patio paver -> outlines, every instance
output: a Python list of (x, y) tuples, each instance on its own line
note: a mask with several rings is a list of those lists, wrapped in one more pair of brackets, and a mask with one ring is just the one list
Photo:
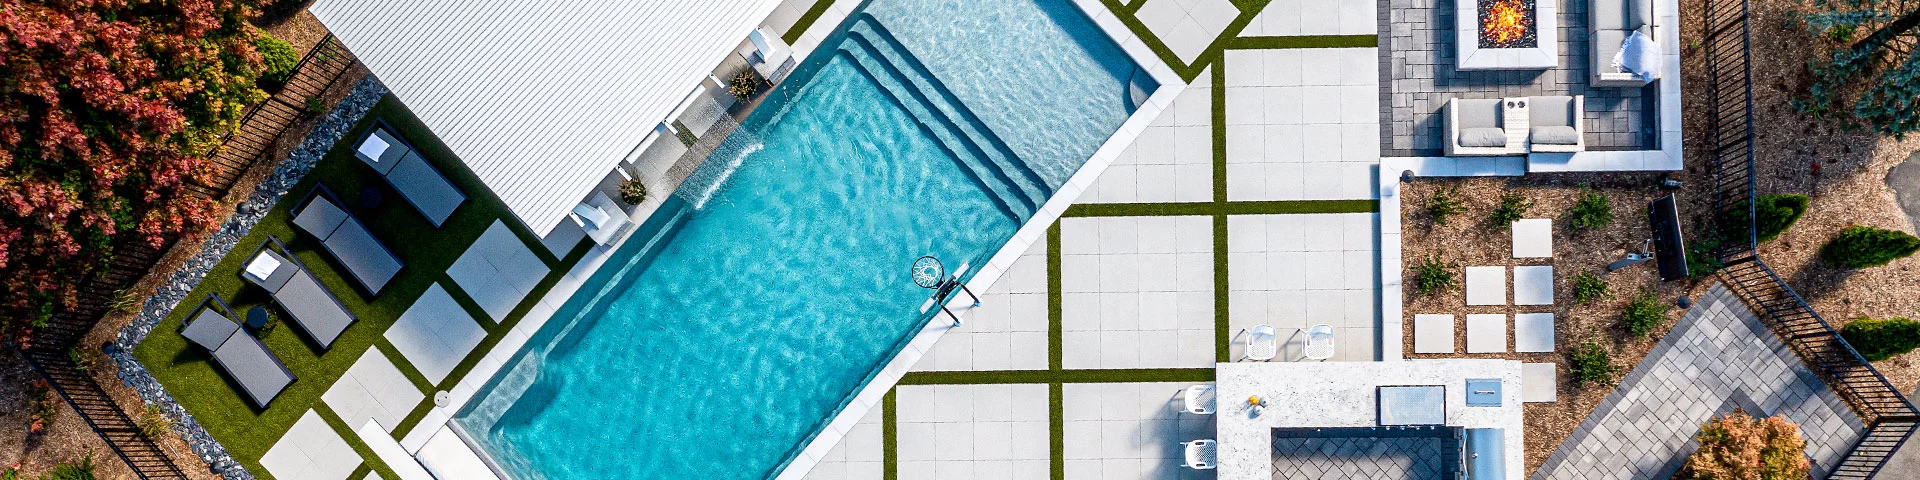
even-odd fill
[(1453, 353), (1455, 348), (1455, 333), (1457, 326), (1454, 315), (1448, 314), (1416, 314), (1414, 320), (1414, 353)]
[(1542, 266), (1513, 266), (1514, 282), (1513, 305), (1552, 305), (1554, 301), (1554, 282), (1553, 267), (1549, 265)]
[(448, 375), (486, 336), (486, 331), (436, 282), (429, 287), (415, 303), (383, 334), (404, 357), (430, 381), (437, 383)]
[(1522, 402), (1557, 402), (1557, 364), (1549, 362), (1547, 363), (1523, 363), (1522, 368)]
[(1555, 326), (1553, 313), (1521, 313), (1514, 316), (1514, 351), (1523, 353), (1542, 352), (1555, 352)]
[(1274, 0), (1265, 7), (1241, 33), (1241, 37), (1274, 36), (1352, 35), (1373, 34), (1377, 32), (1377, 3), (1372, 0)]
[(496, 220), (447, 270), (447, 275), (496, 321), (504, 319), (547, 274), (550, 269), (502, 221)]
[(1495, 305), (1503, 305), (1507, 304), (1506, 266), (1477, 266), (1465, 268), (1466, 298), (1466, 304), (1472, 306)]
[(1207, 202), (1213, 199), (1213, 154), (1212, 145), (1211, 74), (1208, 66), (1176, 99), (1171, 106), (1152, 122), (1114, 161), (1075, 202), (1083, 203)]
[(981, 294), (981, 306), (965, 312), (965, 325), (949, 330), (914, 367), (913, 371), (956, 371), (1039, 370), (1048, 368), (1047, 244), (1036, 241), (989, 290)]
[(1063, 384), (1064, 445), (1065, 477), (1069, 479), (1179, 479), (1212, 478), (1211, 472), (1199, 472), (1181, 467), (1184, 452), (1178, 442), (1214, 437), (1213, 416), (1188, 414), (1182, 410), (1181, 393), (1191, 383), (1115, 383), (1111, 384)]
[(896, 388), (898, 478), (978, 479), (1045, 478), (1049, 469), (1050, 443), (1048, 386), (1035, 384), (1012, 385), (958, 385), (902, 386)]
[(1229, 328), (1232, 336), (1231, 357), (1238, 358), (1244, 348), (1244, 330), (1258, 324), (1272, 324), (1285, 342), (1279, 358), (1297, 358), (1303, 337), (1295, 333), (1316, 324), (1330, 324), (1336, 331), (1336, 352), (1333, 361), (1371, 361), (1378, 358), (1377, 340), (1379, 336), (1378, 288), (1377, 214), (1369, 213), (1327, 214), (1229, 215), (1228, 220)]
[(1241, 12), (1228, 0), (1149, 0), (1135, 15), (1155, 36), (1161, 40), (1185, 63), (1192, 63), (1226, 28)]
[(1501, 353), (1507, 351), (1507, 314), (1467, 314), (1466, 319), (1466, 353)]
[(1364, 199), (1376, 198), (1374, 172), (1380, 160), (1380, 126), (1379, 69), (1377, 50), (1371, 48), (1228, 50), (1225, 55), (1227, 185), (1229, 201)]
[(1551, 239), (1552, 219), (1523, 219), (1511, 223), (1512, 257), (1517, 258), (1551, 258), (1553, 254), (1552, 237)]
[(276, 478), (283, 480), (344, 480), (365, 460), (313, 410), (309, 409), (260, 459), (260, 465)]
[(1061, 221), (1062, 249), (1062, 296), (1063, 366), (1070, 369), (1101, 368), (1204, 368), (1212, 365), (1216, 355), (1211, 217), (1187, 217), (1118, 217), (1068, 218)]
[(425, 396), (378, 348), (367, 350), (320, 398), (337, 413), (347, 425), (363, 425), (370, 419), (376, 421), (389, 432), (399, 425), (400, 421), (424, 400)]

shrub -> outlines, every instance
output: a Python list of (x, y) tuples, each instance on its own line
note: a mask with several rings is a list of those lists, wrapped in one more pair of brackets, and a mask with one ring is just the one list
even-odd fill
[(264, 82), (275, 85), (285, 84), (291, 77), (299, 63), (299, 54), (290, 43), (261, 32), (254, 40), (254, 47), (261, 54), (263, 67), (260, 78)]
[(1621, 323), (1631, 336), (1650, 336), (1654, 329), (1665, 321), (1668, 313), (1672, 307), (1660, 301), (1652, 292), (1643, 290), (1631, 299), (1629, 304), (1623, 312), (1621, 318)]
[[(1791, 227), (1804, 213), (1811, 199), (1806, 195), (1794, 194), (1759, 195), (1755, 204), (1756, 219), (1754, 226), (1759, 242), (1772, 241)], [(1746, 213), (1742, 210), (1742, 216)]]
[(1605, 280), (1587, 270), (1583, 270), (1571, 277), (1574, 298), (1575, 304), (1588, 304), (1597, 301), (1610, 295), (1609, 285)]
[(1512, 223), (1523, 218), (1526, 213), (1533, 205), (1532, 201), (1519, 194), (1508, 192), (1501, 195), (1499, 199), (1499, 204), (1491, 214), (1489, 219), (1497, 230), (1505, 230), (1510, 228)]
[(29, 433), (39, 433), (50, 427), (56, 416), (56, 404), (51, 390), (44, 380), (37, 379), (33, 382), (27, 405), (30, 416)]
[(1464, 211), (1464, 205), (1460, 198), (1458, 186), (1438, 189), (1428, 198), (1426, 209), (1428, 215), (1433, 225), (1446, 225), (1448, 218)]
[(1711, 480), (1731, 479), (1776, 480), (1801, 480), (1809, 477), (1809, 462), (1804, 452), (1805, 444), (1796, 425), (1780, 416), (1757, 420), (1740, 411), (1736, 411), (1706, 423), (1696, 437), (1700, 446), (1688, 459), (1676, 478)]
[(77, 347), (70, 347), (68, 353), (69, 358), (75, 365), (75, 369), (82, 373), (89, 373), (91, 369), (97, 365), (97, 357), (90, 355), (85, 351)]
[(735, 74), (730, 80), (728, 88), (728, 93), (738, 100), (745, 100), (758, 93), (759, 83), (752, 70), (748, 69)]
[(1842, 336), (1858, 352), (1869, 361), (1878, 361), (1909, 352), (1920, 346), (1920, 323), (1906, 318), (1872, 319), (1862, 318), (1849, 323), (1842, 328)]
[(156, 437), (170, 432), (175, 424), (171, 418), (165, 414), (158, 405), (148, 405), (137, 420), (138, 428), (146, 435), (150, 437)]
[(1838, 266), (1849, 268), (1864, 268), (1884, 265), (1896, 259), (1907, 257), (1920, 249), (1920, 238), (1898, 231), (1856, 225), (1847, 228), (1822, 248), (1821, 253), (1822, 258)]
[(1457, 281), (1453, 271), (1454, 265), (1441, 262), (1436, 254), (1426, 259), (1421, 263), (1413, 267), (1415, 292), (1419, 295), (1428, 295), (1444, 292), (1457, 287)]
[(1581, 197), (1575, 202), (1569, 214), (1570, 218), (1570, 226), (1574, 229), (1594, 229), (1606, 227), (1614, 221), (1609, 198), (1606, 194), (1591, 190), (1583, 190)]
[(639, 178), (635, 178), (622, 182), (619, 188), (619, 193), (623, 201), (631, 205), (638, 205), (644, 202), (648, 196), (648, 191), (646, 186)]
[(1568, 352), (1567, 356), (1569, 373), (1576, 387), (1591, 383), (1604, 385), (1610, 383), (1618, 368), (1612, 363), (1609, 351), (1598, 342), (1586, 341)]
[(1713, 236), (1703, 236), (1694, 238), (1690, 243), (1687, 253), (1687, 261), (1691, 277), (1695, 279), (1703, 279), (1712, 275), (1726, 265), (1713, 253), (1725, 244), (1726, 240)]

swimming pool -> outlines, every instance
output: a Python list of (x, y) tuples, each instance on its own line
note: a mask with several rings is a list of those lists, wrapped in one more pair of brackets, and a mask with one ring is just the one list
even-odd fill
[(929, 293), (907, 279), (907, 266), (921, 255), (936, 255), (950, 265), (983, 264), (1124, 121), (1138, 100), (1130, 90), (1151, 92), (1156, 86), (1084, 15), (1067, 0), (873, 0), (856, 11), (721, 147), (726, 154), (709, 159), (691, 181), (528, 342), (458, 415), (454, 423), (500, 467), (515, 478), (764, 478), (778, 472), (930, 318), (917, 310)]

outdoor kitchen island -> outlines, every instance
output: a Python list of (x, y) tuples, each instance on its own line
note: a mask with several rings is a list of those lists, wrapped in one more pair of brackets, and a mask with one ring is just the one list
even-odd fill
[(1336, 476), (1346, 472), (1379, 472), (1368, 477), (1386, 479), (1451, 478), (1454, 471), (1478, 473), (1471, 478), (1501, 478), (1517, 480), (1523, 477), (1522, 363), (1517, 361), (1482, 359), (1451, 359), (1392, 362), (1253, 362), (1221, 363), (1216, 365), (1216, 406), (1217, 478), (1224, 480), (1263, 480)]

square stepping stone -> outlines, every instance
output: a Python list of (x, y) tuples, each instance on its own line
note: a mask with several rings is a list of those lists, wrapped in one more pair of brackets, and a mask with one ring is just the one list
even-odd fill
[(1519, 352), (1553, 352), (1555, 348), (1555, 330), (1553, 313), (1521, 313), (1514, 316), (1514, 351)]
[(1455, 345), (1454, 341), (1456, 324), (1454, 315), (1446, 314), (1416, 314), (1414, 321), (1414, 353), (1454, 353)]
[(379, 349), (368, 349), (323, 395), (321, 399), (349, 425), (363, 425), (369, 420), (376, 421), (390, 433), (407, 414), (424, 400), (425, 396)]
[(1553, 363), (1525, 363), (1522, 367), (1522, 402), (1557, 402), (1557, 365)]
[(1512, 257), (1517, 258), (1551, 258), (1553, 254), (1551, 234), (1552, 224), (1551, 219), (1524, 219), (1513, 222), (1511, 226), (1512, 238)]
[(395, 322), (384, 335), (405, 358), (431, 382), (440, 383), (487, 335), (487, 331), (436, 282), (429, 287)]
[(548, 267), (501, 221), (496, 220), (447, 270), (449, 277), (490, 316), (496, 321), (503, 321), (549, 272)]
[(1513, 300), (1515, 305), (1552, 305), (1554, 300), (1554, 279), (1552, 266), (1514, 266), (1514, 296)]
[(1468, 353), (1503, 353), (1507, 351), (1507, 316), (1503, 314), (1467, 314), (1466, 319), (1466, 349)]
[(1507, 301), (1506, 280), (1506, 266), (1479, 266), (1465, 268), (1466, 292), (1466, 303), (1471, 306), (1492, 305), (1506, 305)]
[(286, 480), (345, 480), (364, 460), (354, 449), (313, 410), (309, 409), (260, 459), (260, 465), (276, 478)]

